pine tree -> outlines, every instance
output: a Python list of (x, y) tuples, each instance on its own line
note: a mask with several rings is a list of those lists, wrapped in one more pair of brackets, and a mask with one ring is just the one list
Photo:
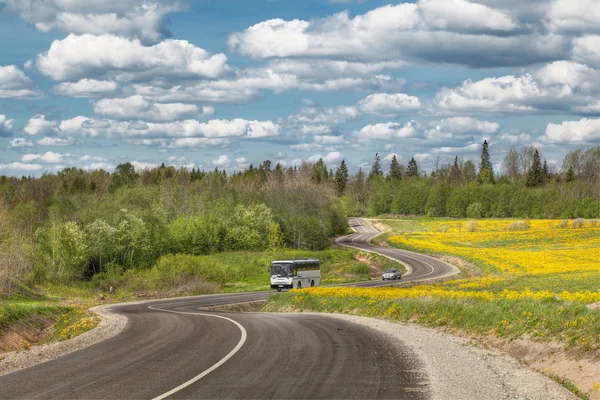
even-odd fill
[(480, 164), (479, 165), (479, 181), (483, 183), (494, 183), (494, 179), (493, 170), (490, 158), (489, 150), (487, 140), (485, 140), (482, 147)]
[(312, 174), (312, 180), (318, 184), (322, 183), (326, 183), (328, 179), (328, 175), (327, 168), (322, 158), (321, 158), (313, 165)]
[(345, 195), (344, 194), (349, 177), (347, 167), (344, 159), (338, 167), (335, 174), (335, 188), (338, 195), (339, 196)]
[(542, 173), (543, 183), (546, 184), (550, 181), (550, 176), (548, 167), (546, 159), (544, 159), (542, 170)]
[(401, 180), (402, 178), (402, 169), (400, 165), (397, 160), (396, 155), (394, 154), (390, 163), (390, 169), (388, 177), (393, 180)]
[(539, 153), (537, 148), (533, 154), (532, 163), (528, 172), (527, 176), (526, 185), (529, 187), (536, 187), (540, 186), (543, 182), (543, 172)]
[(415, 177), (419, 175), (419, 168), (417, 163), (413, 156), (407, 165), (407, 175), (410, 177)]
[(381, 169), (381, 164), (380, 157), (378, 153), (376, 153), (374, 162), (371, 169), (369, 176), (370, 180), (383, 175), (383, 173)]

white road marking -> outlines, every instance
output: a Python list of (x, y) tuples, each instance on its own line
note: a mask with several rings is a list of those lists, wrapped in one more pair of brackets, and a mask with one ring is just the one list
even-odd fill
[(212, 366), (193, 378), (169, 391), (161, 395), (154, 398), (153, 400), (161, 400), (189, 386), (198, 381), (222, 365), (237, 353), (242, 347), (247, 339), (247, 333), (244, 327), (236, 321), (220, 315), (189, 312), (184, 312), (161, 309), (149, 305), (150, 309), (158, 311), (180, 314), (206, 316), (220, 318), (233, 323), (241, 330), (241, 339), (232, 351), (231, 351), (223, 358)]

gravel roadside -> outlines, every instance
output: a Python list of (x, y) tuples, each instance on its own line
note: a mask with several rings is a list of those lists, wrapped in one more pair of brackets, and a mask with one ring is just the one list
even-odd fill
[(112, 305), (103, 305), (92, 308), (91, 310), (103, 318), (96, 328), (86, 332), (72, 339), (33, 347), (28, 350), (18, 351), (6, 353), (0, 357), (0, 376), (39, 364), (68, 354), (88, 347), (117, 335), (124, 329), (127, 323), (127, 317), (112, 313), (106, 310)]
[(472, 340), (456, 337), (427, 328), (411, 325), (394, 323), (371, 318), (337, 314), (325, 314), (331, 317), (345, 320), (370, 327), (390, 336), (392, 340), (398, 341), (413, 348), (416, 353), (423, 362), (430, 379), (433, 396), (432, 400), (463, 399), (492, 400), (547, 400), (551, 399), (562, 400), (577, 400), (576, 396), (554, 381), (531, 369), (510, 356), (494, 350), (486, 349), (476, 346)]

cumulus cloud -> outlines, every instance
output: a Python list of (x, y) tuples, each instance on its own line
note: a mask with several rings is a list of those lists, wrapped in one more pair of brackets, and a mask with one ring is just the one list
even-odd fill
[(483, 121), (470, 117), (452, 117), (429, 123), (432, 127), (425, 131), (425, 137), (434, 140), (441, 140), (457, 138), (473, 135), (490, 135), (498, 132), (500, 126), (497, 122)]
[(29, 119), (28, 123), (24, 129), (24, 132), (30, 135), (35, 135), (48, 133), (54, 130), (57, 124), (55, 121), (47, 120), (44, 114), (39, 114)]
[(137, 37), (149, 42), (156, 42), (168, 34), (166, 27), (166, 14), (184, 9), (184, 1), (170, 0), (130, 0), (126, 1), (104, 0), (46, 0), (42, 2), (35, 0), (3, 0), (9, 11), (17, 12), (23, 20), (33, 25), (39, 30), (45, 32), (55, 29), (69, 33), (90, 33), (95, 34), (110, 33), (121, 36), (132, 37)]
[(394, 155), (399, 163), (403, 158), (403, 157), (396, 153), (390, 153), (381, 160), (386, 164), (392, 163), (390, 162), (393, 160)]
[(43, 167), (39, 164), (32, 164), (17, 162), (11, 162), (13, 163), (1, 164), (0, 165), (0, 170), (17, 171), (23, 171), (30, 172), (39, 171), (43, 169)]
[(209, 138), (201, 138), (196, 137), (192, 138), (181, 138), (172, 140), (169, 147), (174, 148), (197, 148), (216, 147), (229, 145), (231, 143), (229, 139)]
[(227, 155), (220, 155), (217, 159), (213, 160), (212, 163), (214, 165), (218, 168), (229, 168), (231, 165), (231, 161)]
[(164, 121), (171, 121), (193, 116), (202, 117), (214, 115), (214, 107), (199, 107), (193, 104), (173, 103), (153, 103), (146, 100), (140, 95), (135, 95), (126, 98), (106, 99), (102, 99), (94, 104), (94, 109), (95, 113), (121, 119), (134, 119), (157, 122)]
[(0, 137), (5, 136), (7, 136), (12, 133), (14, 119), (9, 119), (6, 115), (0, 114)]
[(0, 99), (4, 98), (13, 99), (37, 99), (43, 97), (43, 93), (36, 89), (30, 78), (26, 76), (24, 72), (20, 70), (14, 65), (2, 66), (0, 64)]
[(434, 148), (432, 151), (435, 153), (450, 154), (475, 153), (480, 151), (480, 144), (476, 143), (473, 143), (466, 146), (460, 147), (446, 147)]
[(376, 93), (368, 96), (358, 103), (361, 111), (365, 113), (374, 114), (382, 116), (390, 117), (398, 115), (404, 112), (417, 110), (421, 107), (421, 103), (418, 97), (410, 96), (403, 93), (392, 94), (382, 93)]
[(336, 165), (341, 162), (344, 157), (342, 153), (338, 151), (333, 151), (335, 152), (329, 152), (327, 155), (323, 156), (318, 154), (312, 155), (314, 156), (309, 157), (308, 161), (312, 163), (316, 163), (321, 157), (326, 164), (331, 164)]
[(274, 19), (264, 21), (249, 27), (245, 31), (232, 33), (227, 40), (229, 48), (244, 55), (259, 59), (278, 58), (317, 57), (329, 59), (344, 59), (359, 62), (398, 61), (418, 61), (461, 64), (475, 67), (529, 65), (533, 63), (558, 59), (568, 51), (569, 44), (566, 39), (558, 35), (518, 32), (522, 27), (517, 19), (504, 10), (464, 0), (421, 0), (417, 4), (403, 3), (382, 6), (352, 18), (346, 11), (327, 17), (309, 21)]
[(555, 0), (550, 3), (548, 12), (545, 18), (545, 23), (548, 28), (555, 32), (577, 33), (582, 32), (600, 32), (600, 4), (595, 0)]
[(62, 154), (51, 152), (47, 152), (43, 154), (27, 154), (23, 155), (21, 161), (25, 162), (38, 161), (45, 163), (57, 164), (63, 161), (64, 157)]
[(65, 82), (55, 86), (54, 91), (58, 94), (71, 97), (80, 98), (98, 97), (110, 93), (115, 92), (118, 88), (118, 84), (113, 81), (106, 81), (91, 79), (82, 79), (75, 83)]
[(10, 148), (15, 148), (32, 147), (33, 143), (30, 141), (24, 138), (14, 138), (10, 140), (9, 145)]
[(43, 146), (60, 147), (71, 146), (75, 144), (75, 140), (72, 138), (61, 138), (49, 137), (45, 137), (37, 141), (37, 145)]
[(93, 76), (118, 76), (122, 79), (139, 79), (164, 76), (169, 77), (215, 78), (224, 74), (229, 68), (226, 63), (227, 57), (223, 54), (211, 54), (185, 40), (166, 40), (151, 46), (145, 46), (137, 39), (129, 39), (109, 34), (97, 36), (87, 34), (78, 36), (72, 34), (61, 40), (55, 40), (48, 51), (37, 56), (35, 64), (39, 72), (55, 80), (71, 80)]
[(336, 145), (345, 143), (345, 139), (343, 135), (336, 136), (334, 135), (321, 135), (319, 136), (315, 136), (314, 139), (315, 143), (323, 145)]
[(355, 133), (356, 136), (362, 139), (380, 139), (403, 138), (412, 136), (416, 132), (414, 120), (403, 124), (391, 122), (385, 123), (376, 123), (378, 124), (364, 126), (361, 130)]
[(139, 172), (142, 171), (151, 169), (156, 168), (160, 165), (158, 164), (148, 162), (132, 161), (129, 163), (131, 163), (135, 170)]
[(250, 161), (246, 158), (245, 157), (241, 157), (239, 158), (235, 158), (235, 161), (236, 169), (243, 170), (247, 169), (250, 165)]
[(240, 137), (256, 138), (270, 136), (279, 135), (279, 126), (271, 121), (251, 121), (239, 118), (230, 120), (217, 119), (201, 122), (192, 119), (180, 121), (161, 123), (156, 123), (136, 121), (120, 121), (107, 119), (103, 120), (79, 116), (68, 120), (62, 120), (58, 128), (58, 133), (67, 136), (112, 137), (122, 137), (131, 139), (149, 137), (200, 137), (217, 138)]
[(600, 67), (600, 50), (598, 46), (600, 46), (600, 35), (584, 35), (584, 36), (573, 39), (573, 58), (576, 60), (595, 67)]
[(115, 165), (109, 163), (103, 162), (95, 162), (90, 164), (83, 167), (83, 169), (90, 170), (102, 170), (109, 171), (109, 172), (115, 169)]
[(584, 118), (578, 121), (565, 121), (560, 124), (551, 123), (547, 125), (544, 139), (550, 142), (563, 143), (583, 143), (596, 142), (600, 141), (600, 119), (588, 119)]

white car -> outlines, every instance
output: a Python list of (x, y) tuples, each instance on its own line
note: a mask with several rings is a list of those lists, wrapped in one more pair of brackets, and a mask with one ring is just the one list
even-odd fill
[(382, 280), (388, 280), (397, 279), (401, 279), (401, 274), (399, 270), (397, 269), (389, 269), (385, 271), (382, 277)]

